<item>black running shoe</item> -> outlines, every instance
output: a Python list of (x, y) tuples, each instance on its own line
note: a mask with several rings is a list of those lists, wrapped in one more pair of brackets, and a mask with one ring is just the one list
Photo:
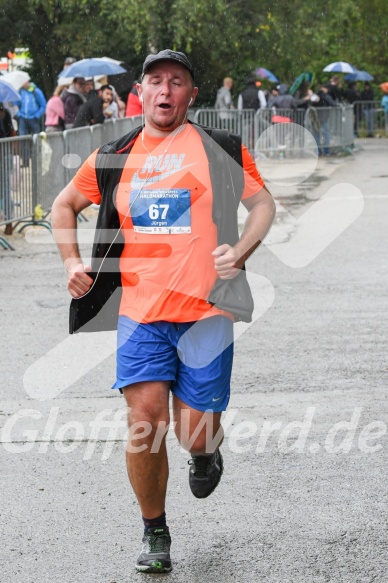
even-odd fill
[(190, 488), (194, 496), (198, 498), (206, 498), (215, 490), (221, 478), (223, 471), (223, 458), (218, 448), (212, 455), (206, 456), (192, 456), (192, 459), (188, 461), (189, 465), (191, 466), (189, 472), (189, 482)]
[(170, 556), (170, 551), (171, 539), (168, 528), (167, 526), (162, 528), (158, 527), (150, 527), (145, 533), (142, 540), (143, 545), (142, 550), (136, 562), (136, 570), (140, 572), (149, 573), (159, 573), (170, 572), (172, 568)]

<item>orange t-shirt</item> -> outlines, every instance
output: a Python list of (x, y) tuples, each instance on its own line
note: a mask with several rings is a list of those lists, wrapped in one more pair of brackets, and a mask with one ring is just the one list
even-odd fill
[[(155, 138), (143, 133), (138, 136), (127, 159), (116, 194), (116, 204), (125, 241), (124, 249), (120, 259), (120, 267), (123, 291), (119, 313), (139, 322), (167, 321), (176, 322), (196, 321), (204, 317), (220, 314), (233, 317), (228, 313), (211, 306), (206, 300), (217, 279), (212, 252), (217, 246), (217, 228), (212, 219), (212, 192), (208, 160), (199, 134), (192, 125), (187, 124), (184, 129), (165, 138)], [(96, 150), (81, 167), (74, 178), (74, 184), (78, 191), (94, 203), (100, 204), (101, 196), (96, 179), (95, 164)], [(263, 186), (263, 182), (248, 151), (243, 146), (244, 186), (243, 199), (257, 193)]]

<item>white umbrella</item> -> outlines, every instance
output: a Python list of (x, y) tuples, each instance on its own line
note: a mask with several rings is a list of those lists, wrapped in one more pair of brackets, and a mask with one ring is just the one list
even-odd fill
[(11, 72), (3, 74), (1, 78), (11, 85), (18, 92), (22, 86), (27, 82), (30, 81), (30, 77), (28, 73), (20, 70), (16, 70)]
[(324, 72), (328, 72), (349, 73), (355, 73), (356, 71), (355, 67), (354, 67), (350, 64), (346, 62), (335, 62), (326, 66), (323, 70)]

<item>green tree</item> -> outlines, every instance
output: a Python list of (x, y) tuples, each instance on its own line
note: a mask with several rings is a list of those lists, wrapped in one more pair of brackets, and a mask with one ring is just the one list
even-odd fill
[(284, 82), (290, 83), (304, 70), (315, 72), (322, 79), (328, 78), (322, 71), (323, 67), (332, 61), (345, 60), (374, 74), (378, 83), (386, 80), (386, 51), (388, 24), (388, 3), (384, 0), (327, 0), (324, 4), (308, 0), (276, 0), (195, 0), (141, 0), (21, 0), (0, 0), (0, 29), (8, 32), (0, 38), (0, 51), (13, 50), (15, 46), (29, 46), (34, 63), (33, 77), (49, 95), (56, 82), (56, 76), (62, 68), (64, 58), (69, 55), (79, 58), (108, 55), (125, 61), (138, 74), (146, 54), (166, 48), (185, 51), (193, 63), (200, 92), (198, 103), (213, 104), (216, 90), (225, 75), (235, 78), (235, 92), (239, 91), (250, 73), (259, 66), (269, 68)]

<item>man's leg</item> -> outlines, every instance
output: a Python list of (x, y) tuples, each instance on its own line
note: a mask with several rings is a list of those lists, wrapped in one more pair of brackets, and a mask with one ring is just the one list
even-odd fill
[(221, 426), (221, 415), (228, 405), (233, 358), (233, 321), (225, 316), (214, 316), (200, 320), (188, 328), (179, 339), (177, 346), (179, 358), (176, 380), (172, 387), (173, 399), (173, 409), (176, 435), (183, 448), (191, 452), (189, 482), (192, 493), (199, 498), (208, 497), (218, 485), (223, 471), (222, 458), (219, 447), (223, 439), (223, 430)]
[(150, 453), (158, 429), (169, 423), (169, 382), (140, 382), (123, 389), (128, 409), (128, 415), (129, 437), (126, 454), (126, 459), (128, 476), (140, 507), (143, 517), (152, 518), (160, 516), (164, 512), (168, 475), (168, 461), (164, 434), (158, 452)]
[(29, 133), (32, 134), (36, 134), (40, 133), (41, 129), (41, 123), (40, 119), (36, 118), (33, 118), (28, 120), (29, 128)]
[(192, 457), (190, 461), (189, 484), (193, 495), (198, 498), (207, 498), (219, 484), (223, 471), (223, 459), (219, 449), (224, 435), (221, 423), (221, 412), (201, 411), (194, 409), (186, 404), (174, 394), (173, 401), (175, 432), (182, 447), (191, 453)]
[(128, 418), (129, 434), (126, 457), (128, 476), (137, 499), (142, 513), (145, 528), (144, 532), (142, 550), (137, 560), (136, 569), (141, 572), (152, 573), (168, 572), (172, 570), (170, 555), (171, 540), (165, 517), (165, 504), (168, 474), (168, 463), (166, 447), (166, 435), (169, 422), (169, 382), (141, 382), (128, 386), (122, 390), (128, 407)]
[(194, 409), (182, 401), (181, 399), (174, 395), (173, 398), (173, 411), (175, 426), (175, 432), (179, 442), (182, 447), (194, 455), (208, 455), (213, 454), (222, 443), (224, 435), (221, 423), (221, 418), (222, 412), (205, 412)]

